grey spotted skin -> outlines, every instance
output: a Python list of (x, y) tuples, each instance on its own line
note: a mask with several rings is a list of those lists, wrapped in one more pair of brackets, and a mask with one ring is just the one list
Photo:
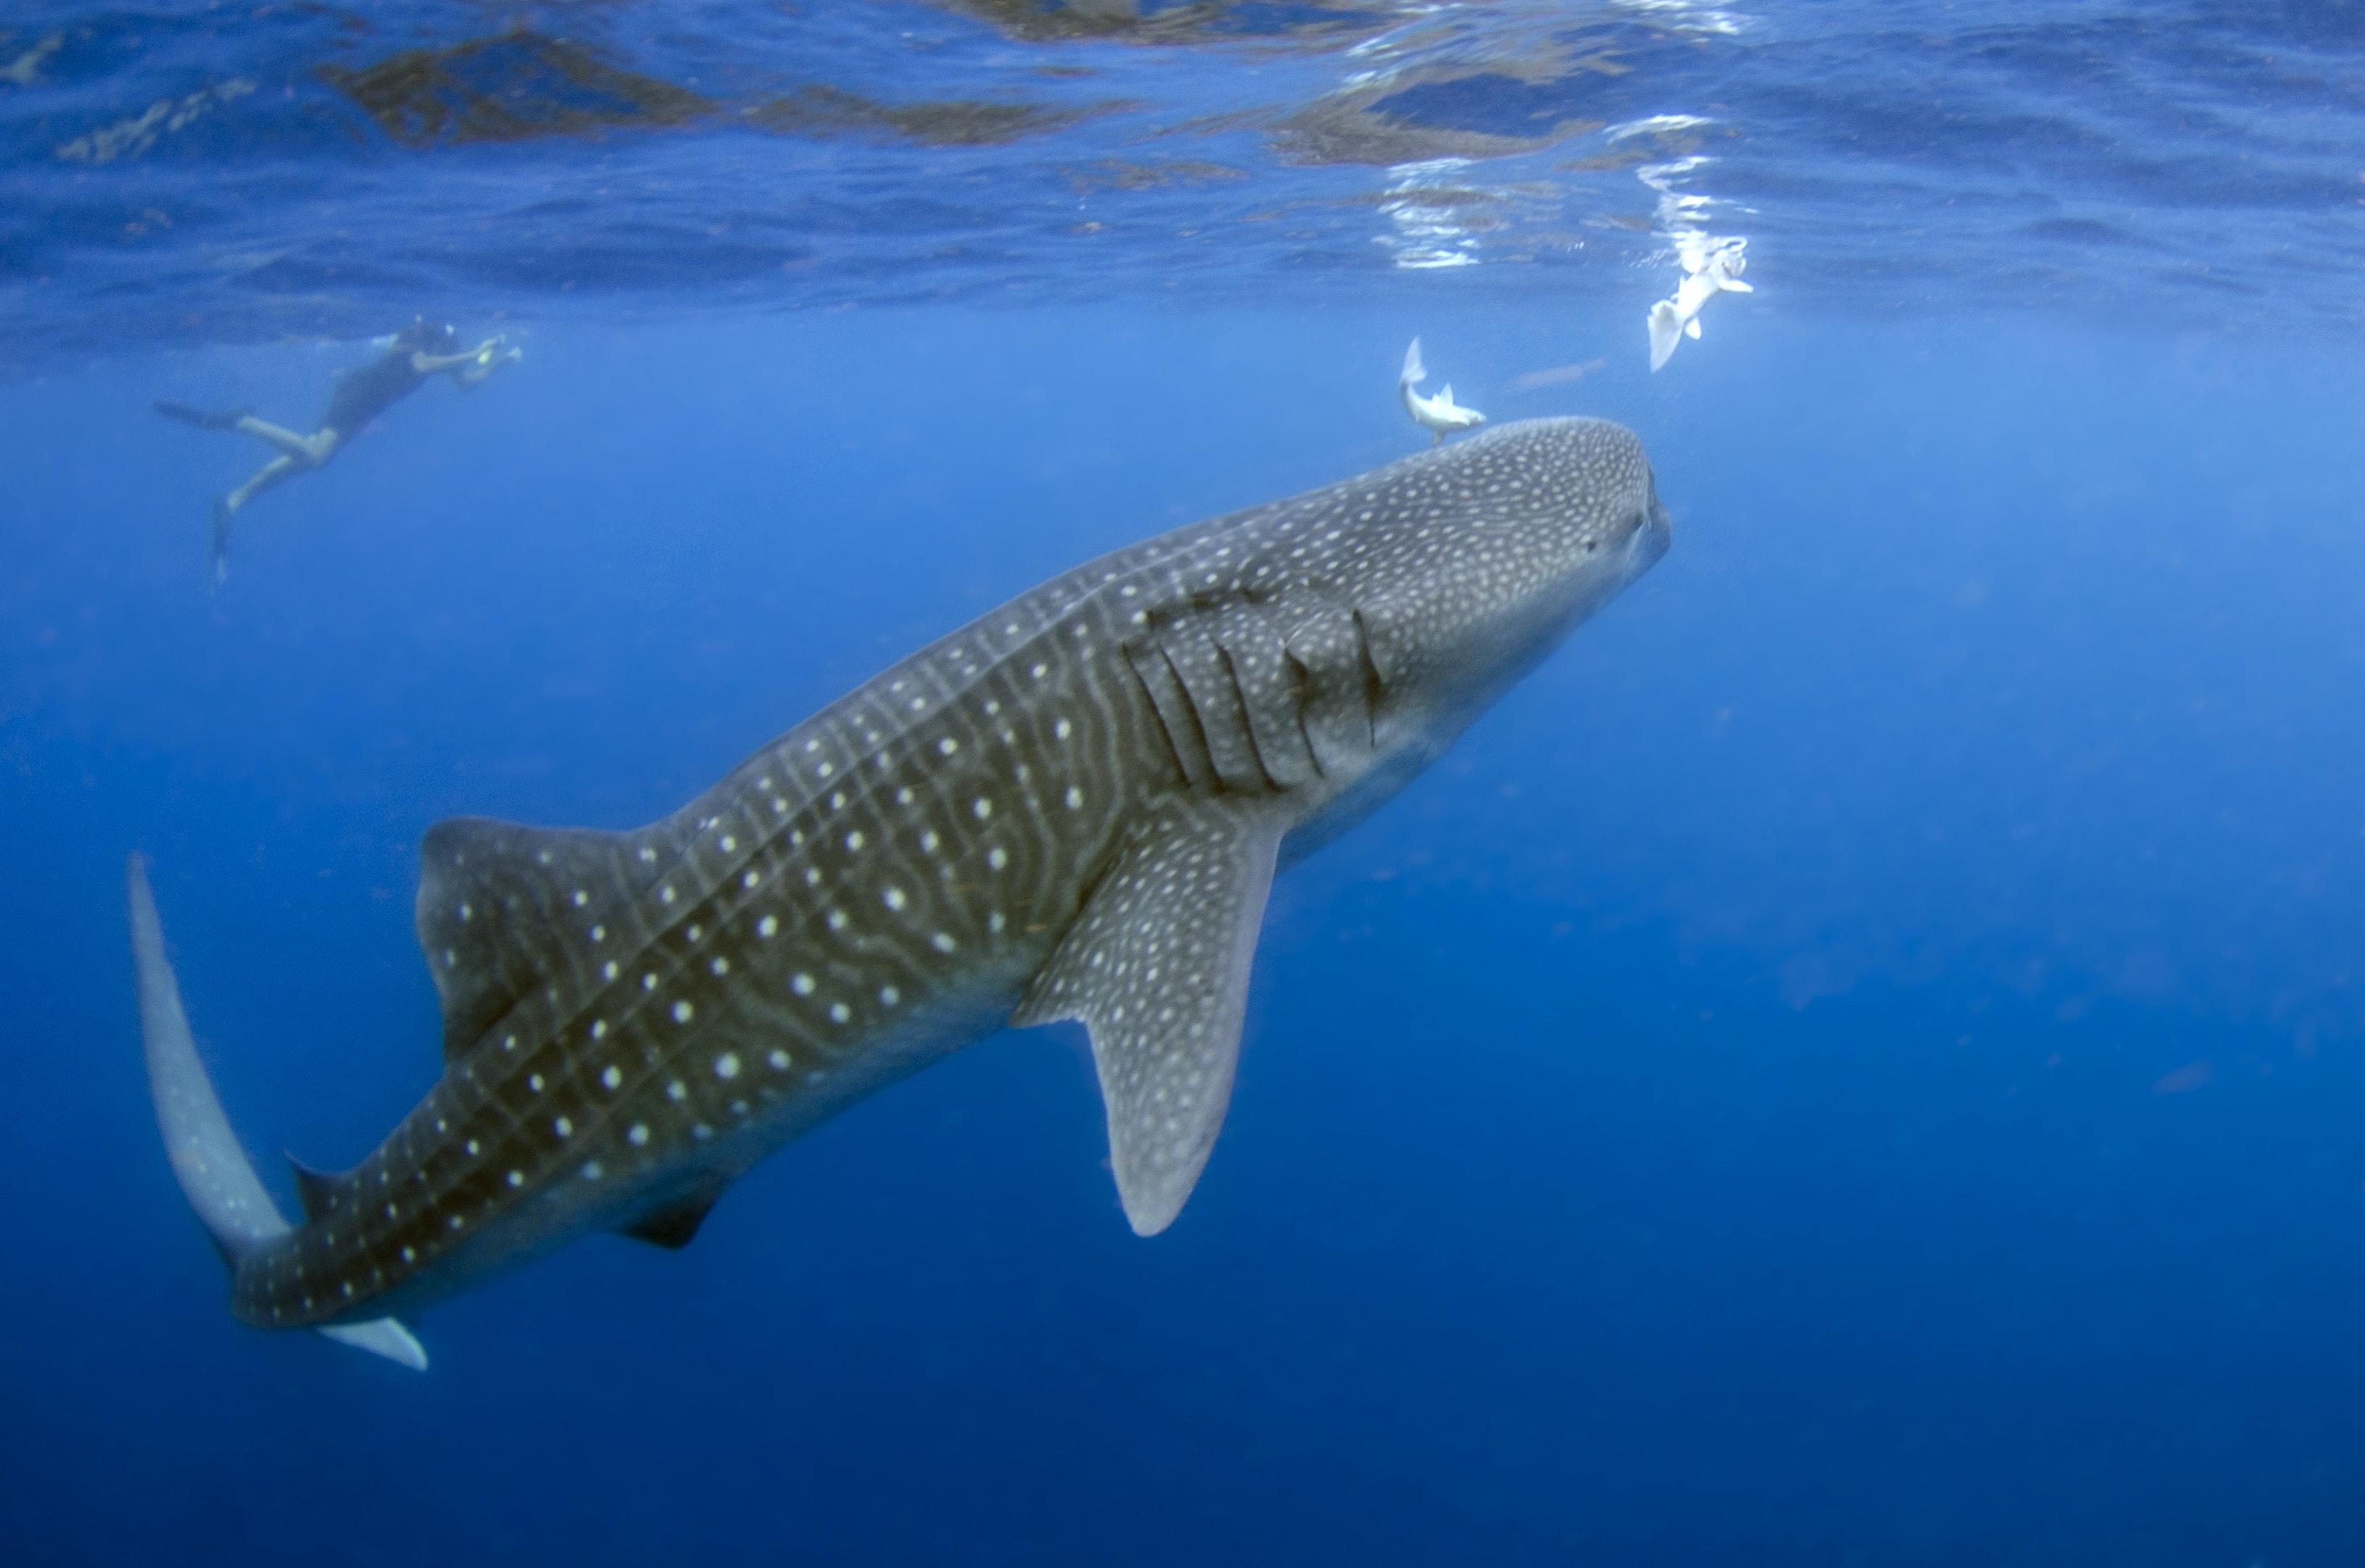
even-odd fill
[[(1510, 425), (1307, 494), (1194, 524), (1076, 568), (925, 648), (775, 741), (678, 814), (635, 833), (545, 830), (467, 818), (437, 824), (425, 837), (416, 924), (443, 1002), (444, 1075), (375, 1153), (341, 1176), (299, 1171), (305, 1223), (214, 1230), (233, 1267), (235, 1315), (259, 1327), (372, 1325), (587, 1231), (608, 1227), (680, 1246), (723, 1189), (765, 1155), (864, 1095), (1001, 1026), (1081, 1019), (1093, 1039), (1123, 1208), (1143, 1235), (1171, 1223), (1208, 1157), (1230, 1093), (1251, 956), (1272, 874), (1365, 814), (1439, 755), (1479, 711), (1665, 552), (1670, 529), (1638, 440), (1618, 425), (1573, 418)], [(195, 1060), (156, 1051), (151, 1021), (151, 1072), (178, 1169), (245, 1169), (248, 1203), (269, 1206)], [(158, 934), (138, 949), (144, 996), (172, 984)]]

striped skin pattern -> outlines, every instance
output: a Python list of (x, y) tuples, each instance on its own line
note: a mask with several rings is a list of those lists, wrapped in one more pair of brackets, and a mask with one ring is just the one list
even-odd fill
[(1272, 875), (1366, 813), (1442, 751), (1474, 715), (1665, 551), (1669, 529), (1638, 441), (1611, 423), (1558, 419), (1507, 426), (1308, 494), (1198, 523), (1086, 564), (909, 657), (766, 747), (679, 813), (635, 833), (545, 830), (466, 818), (437, 824), (424, 839), (417, 929), (443, 1001), (445, 1075), (373, 1154), (341, 1176), (300, 1172), (306, 1223), (233, 1248), (235, 1315), (263, 1327), (353, 1324), (407, 1309), (587, 1231), (609, 1227), (678, 1247), (732, 1181), (769, 1152), (852, 1102), (1007, 1023), (1084, 1022), (1100, 1070), (1120, 1199), (1135, 1229), (1149, 1235), (1174, 1219), (1208, 1157), (1230, 1092), (1250, 961)]

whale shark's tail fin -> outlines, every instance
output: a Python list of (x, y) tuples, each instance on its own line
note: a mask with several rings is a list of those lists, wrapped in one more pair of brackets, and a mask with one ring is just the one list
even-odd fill
[(1427, 373), (1422, 360), (1420, 339), (1416, 337), (1407, 348), (1400, 374), (1400, 386), (1416, 386), (1426, 378)]
[(1648, 318), (1652, 371), (1662, 368), (1673, 353), (1683, 331), (1684, 325), (1672, 301), (1663, 300), (1653, 306)]
[[(155, 1108), (169, 1159), (189, 1204), (233, 1270), (241, 1259), (290, 1231), (238, 1141), (198, 1056), (165, 947), (161, 924), (141, 858), (133, 855), (128, 868), (130, 925), (145, 1055)], [(320, 1327), (325, 1336), (423, 1372), (428, 1361), (423, 1349), (407, 1328), (391, 1317), (360, 1323)]]

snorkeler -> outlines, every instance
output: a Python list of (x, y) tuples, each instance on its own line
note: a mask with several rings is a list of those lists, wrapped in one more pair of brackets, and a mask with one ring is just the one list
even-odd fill
[(450, 325), (431, 326), (422, 316), (382, 343), (385, 350), (376, 360), (345, 375), (337, 385), (317, 431), (307, 436), (262, 420), (244, 410), (212, 412), (162, 399), (153, 406), (165, 417), (203, 429), (245, 433), (266, 442), (280, 454), (246, 481), (214, 502), (211, 586), (217, 591), (226, 578), (231, 519), (257, 496), (297, 473), (319, 468), (380, 415), (437, 374), (449, 373), (463, 389), (474, 389), (503, 364), (520, 361), (523, 353), (495, 335), (471, 350), (459, 350), (457, 335)]

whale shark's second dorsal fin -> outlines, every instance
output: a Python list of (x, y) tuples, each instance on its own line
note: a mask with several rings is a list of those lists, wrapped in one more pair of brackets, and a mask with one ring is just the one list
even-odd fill
[(291, 1155), (286, 1158), (297, 1187), (301, 1212), (308, 1222), (319, 1220), (331, 1213), (344, 1182), (342, 1176), (310, 1168)]
[(526, 994), (585, 966), (573, 962), (612, 938), (607, 927), (643, 905), (642, 893), (663, 883), (672, 858), (656, 847), (659, 829), (626, 834), (575, 829), (542, 829), (488, 819), (455, 817), (432, 825), (423, 839), (415, 924), (443, 1003), (446, 1060), (469, 1051)]

